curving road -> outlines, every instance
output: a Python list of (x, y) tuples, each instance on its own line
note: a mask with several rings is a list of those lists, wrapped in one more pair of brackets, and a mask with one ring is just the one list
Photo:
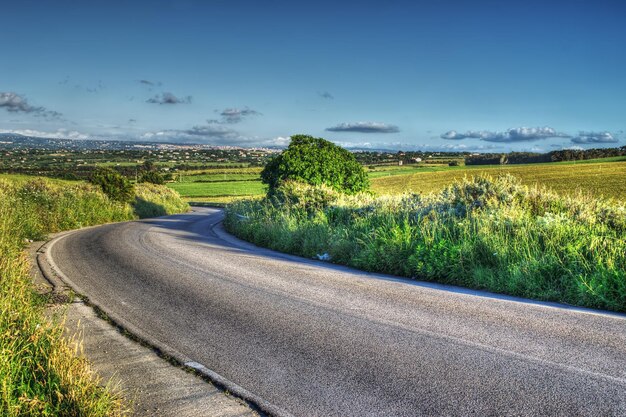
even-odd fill
[(626, 415), (626, 319), (621, 316), (561, 308), (369, 274), (329, 264), (282, 255), (235, 240), (220, 229), (221, 211), (195, 208), (192, 213), (144, 221), (107, 225), (66, 235), (51, 244), (49, 254), (60, 271), (84, 295), (159, 346), (216, 373), (250, 393), (274, 414), (307, 416), (526, 415)]

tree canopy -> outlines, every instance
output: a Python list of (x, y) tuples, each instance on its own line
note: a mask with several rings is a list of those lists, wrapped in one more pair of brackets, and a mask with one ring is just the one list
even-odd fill
[(98, 167), (92, 174), (89, 180), (92, 184), (98, 185), (109, 198), (122, 202), (131, 202), (134, 198), (134, 188), (130, 181), (113, 169), (104, 167)]
[(269, 186), (270, 193), (285, 181), (289, 180), (301, 182), (312, 185), (325, 185), (337, 191), (353, 194), (365, 190), (369, 187), (369, 180), (364, 169), (357, 161), (352, 153), (324, 139), (305, 135), (293, 135), (289, 146), (281, 154), (269, 161), (261, 173), (262, 181)]

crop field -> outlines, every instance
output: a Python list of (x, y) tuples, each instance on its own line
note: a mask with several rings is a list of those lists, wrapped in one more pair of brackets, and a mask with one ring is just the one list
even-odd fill
[(265, 191), (265, 186), (259, 181), (228, 181), (224, 182), (206, 182), (174, 183), (168, 184), (171, 188), (175, 190), (184, 197), (208, 197), (231, 196), (254, 195), (263, 194)]
[[(582, 192), (605, 197), (626, 200), (626, 156), (603, 159), (569, 162), (518, 165), (476, 166), (464, 166), (450, 167), (446, 165), (379, 165), (366, 167), (371, 183), (371, 190), (378, 194), (398, 194), (406, 192), (428, 193), (438, 191), (458, 179), (486, 174), (493, 176), (509, 174), (519, 177), (523, 184), (529, 185), (542, 184), (561, 194), (572, 195)], [(237, 199), (264, 195), (266, 189), (259, 179), (260, 167), (249, 168), (226, 168), (210, 170), (191, 171), (177, 177), (169, 186), (180, 193), (186, 201), (215, 203), (224, 204)]]
[(219, 169), (210, 170), (190, 171), (178, 174), (176, 177), (177, 182), (186, 183), (220, 182), (235, 181), (259, 181), (259, 175), (262, 169), (259, 167), (255, 167), (251, 168)]
[(260, 182), (260, 167), (230, 168), (222, 167), (218, 169), (188, 171), (175, 176), (175, 182), (168, 183), (169, 187), (175, 190), (188, 202), (217, 204), (222, 205), (241, 198), (250, 198), (264, 194), (267, 188)]
[(484, 174), (495, 176), (502, 174), (510, 174), (520, 178), (523, 184), (530, 185), (540, 184), (544, 185), (561, 194), (572, 195), (580, 192), (622, 200), (626, 200), (626, 161), (620, 160), (614, 162), (593, 162), (583, 161), (579, 162), (518, 165), (457, 167), (444, 168), (437, 171), (422, 171), (406, 174), (372, 178), (372, 190), (379, 194), (396, 194), (408, 192), (428, 193), (438, 191), (455, 181), (468, 177)]

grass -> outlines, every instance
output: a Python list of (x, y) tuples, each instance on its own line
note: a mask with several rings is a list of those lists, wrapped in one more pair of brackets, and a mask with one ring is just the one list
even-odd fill
[(137, 185), (137, 199), (133, 205), (112, 201), (96, 188), (87, 183), (4, 177), (0, 181), (0, 354), (0, 415), (7, 416), (114, 416), (128, 414), (127, 406), (120, 394), (100, 385), (100, 380), (90, 369), (86, 359), (77, 356), (76, 342), (62, 338), (63, 325), (61, 321), (45, 319), (43, 314), (44, 300), (34, 291), (29, 273), (29, 262), (23, 250), (27, 240), (42, 240), (49, 233), (109, 222), (133, 219), (145, 214), (137, 205), (148, 203), (160, 208), (159, 214), (188, 209), (172, 191), (162, 187)]
[(215, 197), (236, 196), (259, 195), (264, 194), (266, 190), (265, 185), (259, 180), (255, 181), (236, 181), (214, 182), (193, 182), (169, 183), (168, 186), (179, 193), (181, 196), (194, 198), (201, 197)]
[(349, 265), (357, 268), (536, 299), (556, 301), (582, 306), (626, 312), (626, 207), (622, 204), (580, 194), (566, 198), (545, 187), (523, 185), (518, 179), (510, 175), (496, 178), (483, 176), (460, 180), (430, 195), (411, 194), (377, 197), (365, 194), (351, 197), (338, 194), (328, 189), (287, 183), (273, 198), (233, 203), (227, 207), (225, 225), (229, 231), (256, 244), (307, 257), (328, 254), (332, 262)]
[[(592, 160), (536, 164), (495, 166), (467, 166), (451, 167), (444, 165), (379, 165), (367, 167), (368, 175), (372, 183), (371, 189), (378, 194), (399, 194), (407, 192), (429, 193), (440, 190), (465, 176), (510, 174), (520, 178), (523, 184), (532, 185), (537, 184), (544, 185), (560, 193), (573, 196), (579, 192), (591, 192), (595, 195), (626, 200), (626, 157), (617, 157)], [(208, 202), (222, 204), (242, 198), (263, 196), (267, 190), (260, 181), (260, 167), (252, 168), (226, 168), (196, 171), (182, 176), (181, 181), (168, 184), (169, 187), (177, 191), (188, 201)]]
[(372, 179), (371, 189), (378, 194), (397, 194), (408, 192), (428, 193), (439, 191), (450, 184), (467, 176), (509, 174), (519, 178), (523, 184), (530, 185), (540, 184), (564, 195), (575, 195), (581, 192), (590, 192), (599, 197), (608, 197), (617, 199), (626, 200), (626, 161), (619, 161), (612, 162), (596, 162), (580, 161), (576, 163), (553, 163), (520, 165), (459, 167), (427, 172), (421, 171), (409, 174), (381, 177)]
[[(15, 184), (33, 181), (34, 177), (30, 175), (12, 174), (0, 174), (0, 182), (3, 181), (13, 183)], [(51, 180), (54, 184), (63, 185), (75, 185), (80, 181), (71, 180), (67, 180), (55, 179)]]
[(177, 181), (168, 184), (169, 187), (179, 193), (186, 202), (217, 205), (222, 206), (233, 201), (244, 198), (253, 198), (265, 194), (266, 188), (260, 181), (260, 172), (262, 168), (257, 167), (235, 168), (221, 168), (207, 170), (191, 171), (177, 177)]

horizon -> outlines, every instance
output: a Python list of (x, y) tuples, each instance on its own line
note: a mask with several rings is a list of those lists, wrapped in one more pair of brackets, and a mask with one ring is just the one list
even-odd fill
[(626, 128), (623, 115), (626, 81), (621, 73), (626, 63), (626, 28), (622, 23), (626, 6), (617, 1), (583, 2), (515, 2), (504, 5), (494, 1), (425, 3), (397, 2), (392, 4), (319, 2), (305, 5), (276, 1), (265, 7), (255, 2), (179, 2), (171, 1), (85, 4), (66, 1), (49, 4), (27, 1), (3, 6), (4, 65), (0, 72), (0, 132), (52, 138), (116, 140), (208, 144), (218, 146), (285, 147), (291, 134), (302, 133), (325, 138), (347, 148), (498, 153), (516, 151), (544, 153), (567, 148), (580, 149), (623, 146)]

